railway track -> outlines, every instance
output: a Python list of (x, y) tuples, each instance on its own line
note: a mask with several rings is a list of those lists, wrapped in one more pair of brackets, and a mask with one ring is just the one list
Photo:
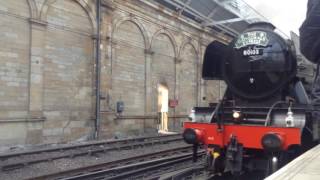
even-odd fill
[[(141, 155), (98, 164), (93, 165), (60, 172), (31, 178), (35, 180), (52, 179), (62, 179), (66, 180), (79, 179), (136, 179), (156, 178), (161, 174), (166, 173), (169, 171), (177, 170), (177, 168), (184, 168), (193, 166), (192, 159), (192, 146), (188, 145), (182, 147)], [(200, 150), (198, 156), (202, 156), (204, 152)]]
[[(187, 153), (182, 155), (165, 158), (154, 160), (156, 161), (151, 161), (143, 163), (136, 164), (131, 166), (139, 167), (137, 169), (126, 171), (124, 171), (124, 173), (110, 177), (106, 176), (102, 179), (112, 180), (131, 179), (163, 179), (164, 175), (172, 173), (172, 171), (176, 171), (181, 170), (186, 168), (190, 168), (194, 167), (201, 166), (201, 163), (193, 163), (192, 158), (192, 153)], [(198, 157), (200, 157), (205, 154), (199, 152)], [(182, 176), (181, 176), (176, 180), (182, 180)], [(121, 167), (123, 169), (127, 167)]]
[(3, 154), (0, 155), (0, 167), (2, 171), (8, 171), (25, 167), (26, 166), (43, 162), (49, 162), (55, 160), (66, 158), (73, 158), (81, 156), (90, 155), (94, 156), (98, 153), (105, 153), (113, 151), (126, 150), (141, 148), (158, 144), (162, 144), (181, 141), (182, 139), (180, 134), (176, 135), (155, 136), (136, 138), (118, 140), (106, 141), (102, 141), (83, 144), (66, 146), (62, 147), (50, 148), (28, 151), (19, 152)]
[(194, 165), (194, 166), (178, 170), (162, 175), (157, 178), (157, 179), (166, 180), (183, 180), (198, 179), (207, 180), (211, 179), (211, 175), (205, 170), (204, 165), (203, 163), (198, 163), (200, 164)]

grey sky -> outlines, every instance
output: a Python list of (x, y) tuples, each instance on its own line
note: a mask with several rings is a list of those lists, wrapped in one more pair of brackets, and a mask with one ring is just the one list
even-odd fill
[(277, 27), (282, 31), (288, 35), (289, 35), (290, 30), (298, 34), (299, 32), (299, 28), (305, 18), (306, 11), (307, 7), (307, 0), (243, 0), (246, 2), (268, 19)]

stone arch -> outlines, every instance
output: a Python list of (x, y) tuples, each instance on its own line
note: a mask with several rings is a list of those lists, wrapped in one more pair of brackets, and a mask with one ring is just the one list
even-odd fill
[(28, 4), (29, 4), (30, 12), (30, 17), (36, 19), (38, 18), (38, 8), (36, 4), (35, 0), (27, 0)]
[(182, 114), (188, 114), (190, 111), (192, 107), (197, 105), (197, 100), (198, 96), (197, 92), (198, 84), (198, 59), (199, 57), (198, 52), (195, 47), (192, 43), (191, 41), (185, 41), (181, 47), (179, 59), (181, 59), (181, 61), (178, 66), (177, 69), (178, 98), (180, 103), (179, 104), (177, 108), (178, 112)]
[[(86, 1), (66, 0), (47, 0), (42, 9), (48, 24), (46, 29), (44, 41), (43, 88), (43, 111), (48, 121), (44, 122), (44, 132), (50, 132), (49, 128), (65, 128), (63, 132), (56, 132), (56, 136), (60, 136), (69, 137), (65, 140), (72, 140), (88, 134), (92, 129), (92, 118), (94, 114), (95, 103), (94, 49), (94, 41), (92, 37), (94, 30), (92, 20), (83, 4), (79, 3)], [(44, 137), (50, 139), (51, 133), (44, 133)], [(58, 120), (54, 115), (55, 113), (60, 115)]]
[(174, 37), (171, 32), (166, 29), (163, 28), (163, 29), (158, 30), (152, 37), (150, 44), (150, 49), (152, 49), (152, 45), (154, 44), (154, 41), (157, 36), (161, 34), (163, 34), (169, 37), (169, 39), (173, 46), (174, 53), (174, 57), (177, 57), (178, 56), (177, 43)]
[[(154, 34), (152, 38), (150, 49), (152, 53), (151, 69), (152, 93), (152, 111), (157, 113), (157, 85), (160, 83), (166, 82), (169, 92), (169, 99), (174, 99), (176, 94), (176, 63), (177, 49), (176, 43), (172, 34), (165, 29), (161, 29)], [(173, 109), (169, 109), (169, 114), (173, 113)]]
[(197, 55), (197, 59), (196, 60), (198, 61), (200, 57), (199, 48), (196, 48), (199, 46), (197, 42), (194, 40), (190, 38), (186, 39), (182, 42), (182, 43), (179, 49), (178, 56), (180, 59), (182, 51), (187, 44), (188, 46), (188, 44), (192, 46), (195, 51), (196, 55)]
[[(92, 34), (96, 34), (97, 30), (96, 16), (96, 12), (91, 10), (93, 9), (91, 7), (90, 9), (90, 4), (85, 0), (71, 0), (79, 4), (87, 14), (90, 20), (93, 31)], [(39, 15), (41, 20), (43, 21), (47, 21), (47, 16), (50, 5), (51, 5), (57, 2), (59, 0), (45, 0), (45, 1), (42, 7)], [(94, 1), (89, 1), (92, 2)]]
[(112, 24), (113, 24), (112, 26), (111, 39), (114, 40), (114, 34), (117, 29), (124, 23), (128, 21), (134, 23), (138, 28), (143, 36), (144, 40), (145, 47), (148, 48), (150, 46), (150, 42), (149, 37), (146, 30), (144, 25), (140, 21), (140, 20), (135, 17), (129, 16), (123, 16), (125, 17), (121, 17), (114, 20)]
[(145, 71), (145, 37), (139, 25), (133, 21), (129, 20), (125, 20), (118, 23), (114, 29), (112, 33), (112, 37), (114, 42), (115, 42), (113, 48), (114, 50), (112, 66), (112, 97), (114, 102), (119, 101), (123, 101), (125, 105), (125, 109), (123, 114), (128, 115), (143, 115), (145, 112), (145, 101), (146, 97), (145, 78), (146, 80)]

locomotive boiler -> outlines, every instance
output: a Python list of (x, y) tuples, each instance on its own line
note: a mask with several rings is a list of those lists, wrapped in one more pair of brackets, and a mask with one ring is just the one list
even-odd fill
[(183, 137), (186, 142), (194, 145), (195, 154), (199, 145), (203, 145), (207, 153), (206, 168), (214, 173), (230, 172), (237, 175), (246, 170), (265, 170), (270, 173), (316, 143), (318, 139), (317, 124), (312, 119), (311, 113), (312, 109), (310, 105), (308, 96), (300, 79), (297, 75), (297, 60), (295, 54), (295, 49), (292, 42), (283, 38), (275, 32), (275, 28), (271, 23), (259, 22), (250, 25), (247, 29), (228, 45), (215, 41), (207, 46), (204, 58), (202, 74), (202, 78), (206, 80), (223, 80), (227, 85), (227, 89), (222, 99), (209, 107), (194, 107), (190, 115), (191, 121), (184, 123)]

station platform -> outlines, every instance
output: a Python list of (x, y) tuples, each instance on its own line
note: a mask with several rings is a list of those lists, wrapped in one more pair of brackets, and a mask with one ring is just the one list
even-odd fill
[(265, 179), (266, 180), (320, 180), (320, 145), (318, 145), (308, 151), (295, 159), (280, 169), (276, 172)]

